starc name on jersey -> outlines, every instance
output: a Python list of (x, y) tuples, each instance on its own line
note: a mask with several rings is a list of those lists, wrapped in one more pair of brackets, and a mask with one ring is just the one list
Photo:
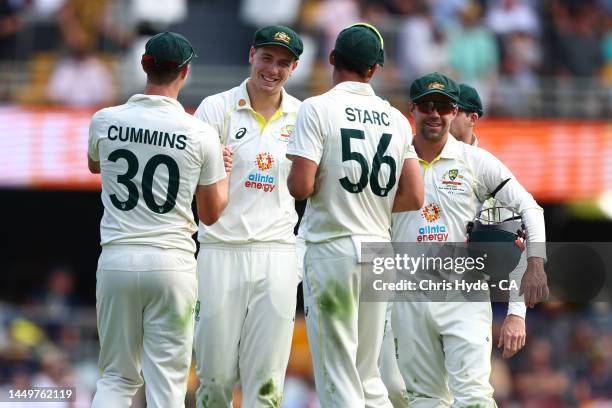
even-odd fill
[(379, 125), (390, 126), (389, 118), (387, 113), (383, 112), (379, 112), (372, 110), (371, 111), (352, 107), (347, 107), (345, 110), (346, 118), (348, 121), (355, 122), (355, 121), (366, 124), (368, 123), (373, 124)]
[(139, 128), (112, 125), (108, 127), (107, 135), (109, 140), (153, 145), (161, 147), (174, 148), (181, 150), (185, 150), (187, 137), (186, 135), (171, 133), (162, 131)]

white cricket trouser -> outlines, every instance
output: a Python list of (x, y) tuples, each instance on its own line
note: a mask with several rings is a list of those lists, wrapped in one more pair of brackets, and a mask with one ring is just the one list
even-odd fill
[(491, 370), (491, 350), (492, 344), (491, 327), (492, 321), (491, 304), (487, 302), (440, 302), (396, 301), (393, 306), (392, 325), (397, 343), (397, 355), (399, 368), (407, 389), (410, 408), (466, 407), (470, 406), (486, 408), (497, 407), (493, 398), (493, 389), (489, 382)]
[(313, 361), (316, 389), (322, 407), (346, 408), (373, 407), (391, 407), (385, 387), (380, 377), (378, 362), (383, 338), (386, 302), (360, 302), (361, 269), (356, 256), (354, 247), (350, 238), (342, 238), (326, 243), (308, 244), (305, 259), (304, 282), (303, 287), (308, 339)]
[(201, 383), (196, 394), (196, 407), (231, 407), (232, 393), (235, 385), (241, 381), (244, 407), (280, 407), (283, 393), (284, 379), (290, 353), (295, 314), (297, 285), (297, 261), (294, 245), (257, 243), (244, 245), (218, 244), (201, 245), (198, 257), (198, 289), (199, 313), (196, 312), (195, 346), (197, 363), (197, 373)]
[(381, 353), (379, 360), (379, 364), (382, 380), (386, 387), (391, 402), (394, 408), (406, 408), (410, 407), (407, 395), (406, 387), (399, 369), (396, 357), (395, 342), (395, 338), (392, 327), (391, 319), (393, 307), (393, 302), (389, 302), (387, 307), (385, 323), (385, 329), (383, 343)]
[(92, 408), (129, 408), (134, 395), (143, 384), (144, 377), (147, 407), (165, 408), (184, 407), (188, 373), (192, 355), (193, 325), (193, 312), (196, 296), (196, 261), (193, 255), (184, 251), (136, 245), (108, 245), (103, 248), (98, 262), (96, 292), (97, 322), (101, 349), (98, 364), (103, 376), (97, 381), (97, 390), (92, 404)]

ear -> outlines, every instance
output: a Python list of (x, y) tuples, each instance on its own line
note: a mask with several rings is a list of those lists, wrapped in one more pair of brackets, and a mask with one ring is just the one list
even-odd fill
[(335, 66), (335, 56), (333, 50), (331, 53), (330, 51), (329, 57), (329, 61), (330, 65)]
[(366, 74), (366, 80), (371, 80), (371, 79), (378, 70), (380, 68), (380, 64), (376, 64), (371, 67), (370, 68)]
[(299, 61), (300, 60), (296, 60), (292, 63), (291, 70), (291, 75), (294, 72), (298, 65)]
[(188, 63), (181, 68), (180, 77), (181, 79), (185, 79), (187, 77), (190, 70), (190, 64)]
[(249, 51), (249, 64), (252, 64), (254, 60), (254, 56), (256, 51), (255, 47), (251, 46), (250, 50)]
[(470, 122), (472, 125), (476, 125), (475, 124), (479, 118), (479, 117), (478, 113), (474, 112), (473, 111), (470, 115)]

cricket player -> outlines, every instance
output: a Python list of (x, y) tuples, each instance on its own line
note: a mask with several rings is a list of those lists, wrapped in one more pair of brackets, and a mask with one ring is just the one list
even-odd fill
[[(535, 303), (546, 298), (548, 294), (544, 269), (545, 252), (543, 246), (533, 244), (545, 242), (543, 211), (501, 162), (485, 150), (460, 142), (450, 135), (450, 127), (458, 112), (459, 86), (453, 81), (438, 72), (415, 79), (410, 88), (410, 110), (414, 118), (416, 130), (414, 146), (419, 157), (426, 192), (425, 203), (420, 212), (408, 212), (395, 215), (392, 232), (394, 241), (413, 242), (464, 242), (466, 238), (466, 224), (473, 220), (486, 200), (492, 197), (520, 214), (527, 230), (527, 268), (522, 279), (520, 289), (528, 306), (533, 307)], [(493, 390), (490, 384), (491, 325), (492, 321), (490, 302), (447, 301), (437, 302), (415, 302), (395, 302), (392, 319), (399, 368), (406, 386), (410, 407), (494, 407)], [(508, 351), (519, 349), (517, 344), (508, 346)], [(455, 300), (455, 293), (449, 292), (447, 299)], [(432, 234), (426, 231), (444, 231)]]
[[(484, 114), (481, 99), (476, 89), (466, 84), (459, 84), (460, 93), (457, 116), (451, 123), (450, 132), (456, 139), (474, 146), (478, 146), (478, 139), (474, 131), (477, 122)], [(503, 349), (502, 358), (510, 358), (524, 347), (526, 340), (526, 327), (525, 323), (526, 309), (523, 297), (518, 296), (518, 291), (510, 291), (510, 300), (506, 317), (502, 325), (499, 338), (498, 347)], [(495, 208), (497, 219), (508, 219), (513, 215), (511, 212), (498, 207), (498, 202), (494, 197), (485, 202), (483, 208)], [(527, 262), (524, 252), (517, 267), (510, 274), (510, 279), (517, 282), (521, 281)]]
[(101, 173), (104, 211), (100, 228), (102, 251), (98, 262), (96, 294), (97, 321), (100, 343), (99, 367), (102, 373), (93, 402), (95, 408), (130, 407), (132, 398), (144, 380), (147, 406), (160, 408), (183, 407), (192, 352), (193, 326), (193, 312), (196, 298), (196, 261), (194, 255), (196, 247), (191, 235), (197, 230), (191, 206), (195, 192), (199, 219), (206, 224), (212, 224), (219, 218), (228, 201), (227, 181), (221, 147), (215, 130), (186, 113), (177, 99), (189, 72), (189, 64), (195, 54), (189, 41), (177, 33), (165, 32), (153, 36), (146, 44), (142, 66), (147, 75), (145, 92), (131, 97), (125, 104), (100, 110), (93, 117), (89, 132), (88, 161), (90, 172)]
[[(450, 132), (456, 139), (465, 143), (477, 146), (478, 140), (474, 131), (477, 122), (484, 114), (482, 103), (477, 91), (472, 87), (466, 84), (459, 84), (460, 94), (458, 102), (458, 113), (451, 123)], [(388, 312), (380, 363), (381, 375), (389, 393), (389, 397), (393, 404), (394, 408), (410, 407), (405, 385), (395, 359), (395, 349), (391, 324), (391, 314)], [(503, 348), (502, 357), (509, 358), (515, 354), (525, 345), (526, 335), (525, 319), (526, 311), (524, 300), (518, 295), (518, 291), (510, 291), (510, 301), (507, 316), (504, 321), (501, 330), (498, 347)], [(516, 268), (510, 275), (510, 279), (519, 283), (526, 268), (526, 256), (524, 252)], [(496, 206), (496, 200), (492, 198), (486, 201), (483, 207), (491, 208)], [(500, 219), (505, 219), (513, 215), (509, 212)], [(500, 208), (495, 211), (502, 211)]]
[(241, 381), (244, 407), (279, 407), (282, 399), (285, 373), (288, 362), (294, 323), (298, 277), (294, 230), (298, 217), (286, 184), (291, 162), (286, 157), (287, 144), (294, 130), (297, 112), (301, 102), (287, 93), (282, 87), (296, 68), (303, 49), (302, 41), (292, 29), (282, 26), (267, 26), (256, 31), (249, 53), (251, 75), (240, 85), (225, 92), (205, 98), (194, 115), (214, 127), (221, 136), (221, 141), (233, 154), (233, 166), (229, 189), (231, 200), (225, 213), (214, 226), (200, 225), (198, 239), (201, 245), (198, 257), (198, 302), (196, 308), (195, 347), (200, 384), (196, 396), (197, 407), (230, 407), (234, 386)]
[(377, 363), (382, 341), (386, 302), (360, 302), (360, 282), (361, 242), (374, 241), (390, 242), (391, 211), (406, 211), (422, 207), (423, 187), (414, 150), (411, 144), (411, 128), (406, 118), (386, 101), (376, 95), (369, 83), (381, 65), (382, 37), (373, 26), (358, 24), (345, 29), (339, 33), (329, 59), (333, 69), (333, 88), (327, 93), (305, 100), (297, 116), (296, 131), (287, 151), (293, 162), (288, 184), (291, 194), (298, 200), (309, 198), (299, 233), (307, 243), (304, 265), (304, 303), (310, 349), (313, 357), (317, 393), (322, 407), (391, 407), (384, 385), (381, 381)]

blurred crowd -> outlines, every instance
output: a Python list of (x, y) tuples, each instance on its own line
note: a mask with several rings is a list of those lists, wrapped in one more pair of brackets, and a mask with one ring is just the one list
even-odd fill
[[(612, 308), (610, 303), (595, 303), (587, 305), (577, 305), (548, 302), (527, 313), (527, 345), (521, 352), (510, 360), (502, 359), (500, 351), (494, 348), (491, 378), (499, 407), (548, 408), (606, 408), (612, 406)], [(69, 266), (58, 266), (49, 271), (46, 285), (33, 290), (21, 304), (0, 303), (0, 390), (33, 386), (76, 386), (76, 401), (45, 406), (72, 408), (89, 407), (95, 388), (95, 382), (98, 376), (97, 362), (98, 346), (93, 299), (82, 299), (75, 289), (75, 278)], [(318, 404), (315, 393), (304, 318), (298, 311), (283, 404), (283, 408), (317, 408)], [(506, 313), (506, 304), (494, 304), (493, 344), (497, 345), (499, 329)], [(187, 407), (193, 406), (197, 379), (192, 365), (187, 397)], [(143, 395), (138, 395), (134, 407), (144, 406)], [(235, 391), (235, 405), (239, 406), (240, 390)]]
[[(239, 60), (223, 60), (225, 31), (217, 37), (213, 35), (217, 27), (245, 27), (251, 29), (265, 24), (280, 23), (294, 27), (305, 37), (306, 50), (296, 75), (306, 81), (316, 81), (326, 69), (326, 59), (336, 34), (344, 27), (356, 21), (368, 21), (380, 28), (384, 35), (387, 60), (382, 81), (405, 89), (415, 77), (436, 70), (446, 72), (459, 81), (469, 83), (476, 87), (494, 113), (527, 116), (535, 109), (543, 115), (554, 103), (559, 116), (607, 117), (612, 113), (606, 106), (612, 105), (612, 0), (286, 0), (282, 2), (267, 0), (232, 0), (224, 2), (209, 0), (176, 0), (165, 2), (150, 0), (0, 0), (0, 61), (29, 60), (28, 86), (16, 94), (8, 95), (0, 80), (0, 99), (12, 99), (21, 102), (52, 102), (74, 106), (103, 105), (121, 100), (125, 95), (125, 88), (143, 83), (121, 78), (131, 69), (138, 79), (138, 61), (144, 42), (153, 33), (170, 28), (196, 35), (194, 45), (218, 37), (215, 55), (195, 60), (196, 64), (224, 63), (246, 65), (244, 56)], [(535, 97), (544, 101), (552, 99), (548, 107), (533, 107)], [(322, 91), (316, 87), (310, 87), (311, 92)], [(226, 13), (212, 12), (221, 7)], [(215, 18), (203, 21), (207, 14)]]

